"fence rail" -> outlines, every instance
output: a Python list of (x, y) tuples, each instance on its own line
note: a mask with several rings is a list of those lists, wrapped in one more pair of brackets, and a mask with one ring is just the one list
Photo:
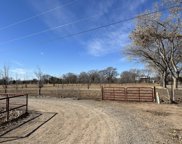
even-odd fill
[(131, 101), (148, 102), (153, 102), (155, 97), (154, 95), (155, 93), (155, 87), (154, 89), (150, 87), (126, 87), (128, 88), (122, 87), (102, 87), (102, 99), (104, 100), (108, 100), (125, 101)]
[[(9, 121), (10, 115), (10, 111), (11, 111), (22, 108), (23, 107), (25, 107), (25, 113), (28, 113), (28, 94), (17, 94), (9, 93), (1, 94), (0, 92), (0, 106), (1, 104), (0, 108), (5, 109), (1, 111), (0, 110), (0, 114), (2, 114), (6, 113), (6, 121)], [(20, 98), (21, 97), (25, 97), (25, 101), (24, 104), (19, 104), (21, 103), (16, 104), (15, 102), (11, 104), (11, 102), (10, 104), (11, 100)]]

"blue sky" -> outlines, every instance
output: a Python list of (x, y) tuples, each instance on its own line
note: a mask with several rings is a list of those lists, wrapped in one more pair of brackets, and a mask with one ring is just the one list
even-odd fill
[(119, 73), (125, 70), (128, 70), (132, 68), (142, 68), (143, 65), (132, 61), (126, 58), (120, 51), (130, 43), (129, 35), (134, 28), (135, 21), (130, 21), (94, 31), (63, 39), (61, 37), (110, 23), (135, 16), (143, 12), (147, 9), (152, 9), (152, 3), (157, 2), (154, 0), (40, 0), (42, 1), (34, 0), (0, 0), (0, 51), (1, 55), (0, 60), (0, 70), (5, 65), (9, 66), (12, 78), (17, 74), (20, 79), (24, 78), (29, 79), (33, 77), (37, 67), (41, 68), (43, 72), (51, 75), (60, 76), (65, 73), (72, 72), (77, 74), (83, 71), (98, 70), (111, 66), (117, 68)]

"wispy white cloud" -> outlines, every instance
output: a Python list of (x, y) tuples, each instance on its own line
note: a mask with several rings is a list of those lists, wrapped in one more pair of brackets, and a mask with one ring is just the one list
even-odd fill
[[(117, 52), (117, 53), (121, 53), (121, 50), (122, 48), (127, 46), (130, 42), (129, 36), (133, 28), (133, 21), (128, 21), (126, 22), (119, 24), (121, 25), (116, 25), (106, 28), (106, 29), (99, 32), (91, 37), (86, 44), (86, 48), (88, 53), (93, 56), (101, 56)], [(102, 8), (101, 6), (99, 11), (101, 11), (104, 13), (109, 13), (109, 14), (109, 17), (103, 19), (104, 22), (101, 23), (111, 23), (112, 21), (116, 21), (124, 19), (138, 15), (137, 14), (137, 8), (144, 4), (146, 0), (130, 1), (131, 0), (124, 2), (119, 3), (123, 5), (118, 6), (117, 7), (115, 2), (115, 4), (116, 8), (120, 7), (122, 8), (118, 9), (112, 13), (110, 13), (110, 9), (111, 11), (113, 7), (112, 8), (113, 3), (112, 3), (111, 3), (108, 7), (106, 3), (107, 9), (107, 11)], [(115, 0), (112, 0), (112, 2), (114, 1)], [(100, 19), (102, 17), (101, 15)]]
[[(55, 10), (40, 17), (47, 26), (53, 32), (62, 36), (72, 33), (76, 32), (81, 31), (82, 27), (87, 29), (94, 26), (94, 25), (99, 24), (105, 23), (107, 20), (105, 14), (110, 14), (110, 10), (114, 8), (112, 7), (116, 0), (109, 0), (97, 1), (95, 0), (87, 2), (76, 0), (74, 1), (76, 2), (71, 5), (69, 5), (64, 7), (64, 3), (58, 0), (48, 0), (44, 1), (30, 1), (34, 9), (40, 13), (45, 10), (48, 9), (56, 7), (60, 7), (61, 8)], [(79, 8), (81, 10), (78, 10), (78, 6)], [(87, 5), (84, 4), (86, 3)]]
[[(74, 24), (64, 28), (52, 30), (62, 36), (68, 34), (78, 32), (83, 30), (81, 29), (87, 29), (109, 23), (126, 18), (133, 16), (133, 14), (136, 14), (136, 9), (140, 6), (146, 2), (146, 0), (139, 0), (135, 1), (131, 0), (118, 2), (117, 0), (108, 0), (98, 1), (94, 0), (89, 2), (89, 7), (82, 7), (84, 12), (80, 13), (76, 13), (69, 7), (63, 7), (52, 12), (48, 14), (42, 16), (42, 19), (46, 25), (50, 28), (77, 20), (81, 17), (88, 15), (90, 16), (96, 13), (98, 16), (91, 20), (91, 21), (84, 25), (84, 22), (80, 22), (85, 26), (81, 27), (81, 25)], [(90, 38), (85, 41), (84, 44), (88, 53), (93, 56), (100, 56), (115, 52), (119, 52), (122, 47), (126, 46), (129, 42), (128, 36), (131, 31), (131, 25), (132, 21), (119, 26), (114, 27), (116, 28), (108, 28), (99, 32), (96, 34), (91, 34)], [(49, 9), (54, 7), (63, 5), (62, 1), (56, 0), (48, 0), (41, 2), (32, 2), (33, 7), (40, 12), (46, 9)], [(78, 0), (76, 3), (78, 8), (80, 6)], [(78, 42), (81, 42), (81, 39), (77, 39)], [(114, 11), (116, 7), (118, 10)], [(39, 53), (42, 55), (44, 53)], [(83, 37), (78, 37), (81, 38)]]
[(117, 52), (120, 53), (122, 48), (129, 44), (130, 40), (129, 39), (129, 31), (125, 31), (126, 27), (119, 27), (121, 28), (116, 28), (105, 31), (102, 35), (102, 36), (100, 35), (95, 38), (89, 40), (87, 44), (86, 42), (86, 49), (90, 55), (95, 56), (101, 56)]
[(103, 16), (101, 15), (106, 14), (110, 12), (110, 10), (114, 4), (116, 0), (111, 0), (97, 1), (93, 1), (95, 0), (91, 1), (90, 5), (91, 9), (88, 9), (86, 13), (89, 15), (93, 14), (93, 12), (96, 12), (98, 15)]
[(103, 42), (104, 44), (103, 40), (99, 39), (95, 39), (91, 41), (88, 43), (87, 49), (89, 53), (90, 54), (94, 56), (100, 56), (106, 53), (106, 51), (103, 47)]
[[(55, 10), (40, 17), (42, 20), (47, 26), (49, 28), (55, 33), (61, 35), (63, 35), (65, 31), (62, 27), (59, 27), (55, 29), (53, 28), (62, 25), (71, 21), (75, 18), (75, 14), (70, 11), (69, 8), (72, 5), (66, 5), (60, 1), (58, 0), (47, 0), (45, 1), (30, 1), (34, 9), (40, 13), (45, 10), (57, 7), (59, 7), (60, 8), (56, 9)], [(69, 31), (69, 29), (65, 30), (67, 31)], [(76, 0), (75, 0), (75, 4), (76, 2)]]

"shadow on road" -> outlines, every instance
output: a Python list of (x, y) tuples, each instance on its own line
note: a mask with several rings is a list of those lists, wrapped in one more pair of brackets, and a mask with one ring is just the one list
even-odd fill
[(51, 112), (43, 112), (31, 111), (31, 115), (32, 114), (34, 115), (30, 118), (20, 123), (17, 123), (16, 125), (0, 134), (0, 143), (8, 142), (24, 138), (28, 137), (36, 131), (42, 126), (45, 124), (57, 115), (57, 113)]

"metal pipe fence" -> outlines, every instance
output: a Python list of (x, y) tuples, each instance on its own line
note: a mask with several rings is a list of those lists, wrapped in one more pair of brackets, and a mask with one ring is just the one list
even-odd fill
[(154, 88), (148, 87), (125, 87), (127, 88), (123, 87), (102, 87), (102, 99), (105, 100), (110, 100), (123, 101), (127, 101), (144, 102), (153, 102), (155, 99), (155, 86)]
[[(10, 111), (12, 111), (17, 109), (24, 108), (25, 113), (28, 113), (28, 94), (18, 94), (6, 93), (4, 94), (0, 94), (0, 110), (1, 108), (0, 114), (5, 114), (6, 116), (6, 121), (9, 121), (10, 119)], [(21, 98), (21, 101), (24, 97), (25, 102), (24, 100), (23, 104), (19, 102), (21, 102), (19, 98)]]

